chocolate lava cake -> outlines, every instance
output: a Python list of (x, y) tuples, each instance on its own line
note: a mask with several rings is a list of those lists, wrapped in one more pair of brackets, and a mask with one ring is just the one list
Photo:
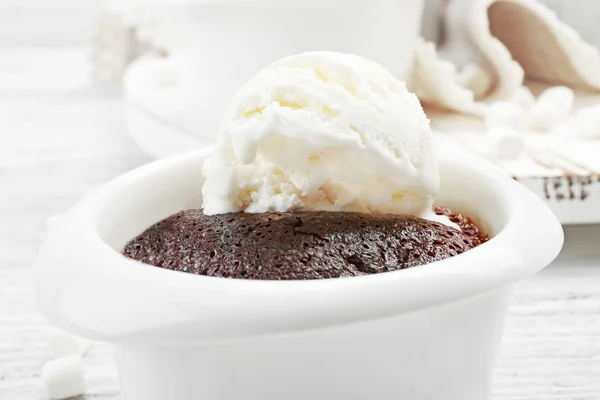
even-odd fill
[(446, 215), (461, 228), (463, 232), (442, 224), (414, 217), (397, 215), (375, 215), (341, 212), (262, 213), (258, 214), (236, 213), (207, 216), (200, 210), (182, 211), (152, 226), (125, 246), (123, 254), (133, 259), (159, 267), (194, 274), (218, 277), (261, 280), (304, 280), (358, 276), (398, 270), (422, 265), (460, 254), (485, 242), (487, 238), (470, 219), (442, 208), (435, 208), (436, 214)]

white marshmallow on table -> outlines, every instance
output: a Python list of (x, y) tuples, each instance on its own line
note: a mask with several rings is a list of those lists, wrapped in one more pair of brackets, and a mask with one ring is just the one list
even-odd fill
[(511, 103), (514, 104), (523, 110), (528, 111), (535, 105), (536, 101), (535, 97), (529, 88), (525, 87), (521, 87), (515, 94), (515, 96), (511, 99)]
[(556, 105), (558, 109), (564, 117), (568, 116), (572, 111), (575, 98), (575, 94), (573, 90), (565, 86), (556, 86), (550, 88), (546, 90), (539, 96), (537, 100), (537, 104), (551, 103)]
[(600, 105), (597, 105), (589, 107), (583, 109), (578, 112), (574, 119), (574, 129), (576, 130), (575, 134), (582, 135), (591, 138), (600, 138)]
[(522, 129), (526, 126), (527, 120), (527, 113), (517, 105), (507, 102), (498, 102), (492, 104), (488, 107), (485, 119), (485, 125), (487, 130), (499, 127), (507, 127), (518, 130)]
[(575, 95), (573, 90), (567, 87), (561, 86), (557, 86), (548, 89), (541, 94), (531, 109), (529, 116), (529, 128), (540, 131), (550, 131), (557, 127), (562, 122), (571, 114), (573, 107)]
[(42, 367), (41, 378), (43, 385), (48, 396), (51, 400), (65, 399), (85, 393), (87, 389), (87, 383), (84, 374), (83, 362), (80, 356), (76, 355), (70, 355), (50, 361)]
[(456, 82), (462, 87), (471, 91), (476, 98), (481, 98), (489, 92), (493, 85), (493, 78), (491, 73), (485, 70), (480, 66), (473, 63), (468, 63), (462, 70), (457, 73)]
[(521, 132), (515, 130), (509, 127), (496, 127), (489, 130), (486, 137), (490, 151), (497, 156), (504, 159), (516, 159), (524, 152), (526, 145)]
[(91, 346), (92, 342), (86, 339), (77, 337), (66, 332), (57, 329), (51, 333), (49, 343), (49, 349), (52, 357), (56, 358), (71, 355), (84, 355)]
[(530, 111), (528, 127), (533, 130), (546, 132), (551, 131), (557, 127), (565, 118), (556, 104), (549, 102), (545, 102), (543, 103), (536, 103)]

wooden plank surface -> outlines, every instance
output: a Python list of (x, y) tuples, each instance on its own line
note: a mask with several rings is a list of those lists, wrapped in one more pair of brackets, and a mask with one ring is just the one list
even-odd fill
[[(88, 90), (81, 70), (71, 68), (80, 61), (81, 52), (63, 53), (65, 60), (59, 61), (33, 57), (14, 58), (12, 64), (0, 63), (0, 221), (0, 400), (36, 400), (45, 398), (39, 384), (40, 368), (48, 358), (47, 341), (51, 327), (36, 311), (33, 295), (31, 267), (37, 251), (45, 236), (47, 219), (54, 214), (65, 211), (89, 190), (130, 169), (149, 161), (135, 146), (124, 130), (120, 116), (120, 102), (117, 94)], [(494, 385), (493, 400), (600, 400), (600, 245), (600, 226), (568, 227), (566, 248), (556, 263), (539, 275), (518, 285), (510, 312)], [(112, 360), (112, 347), (106, 344), (97, 344), (85, 358), (86, 372), (90, 385), (86, 399), (114, 400), (119, 398), (118, 380)], [(62, 90), (58, 85), (37, 89), (31, 83), (37, 73), (46, 74), (43, 64), (56, 63), (54, 82), (69, 82)], [(26, 60), (30, 78), (22, 74), (19, 60)], [(0, 52), (0, 60), (14, 53)], [(10, 72), (15, 79), (6, 78)]]

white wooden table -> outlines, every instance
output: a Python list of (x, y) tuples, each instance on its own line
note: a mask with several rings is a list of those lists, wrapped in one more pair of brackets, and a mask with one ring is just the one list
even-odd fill
[[(84, 65), (80, 51), (63, 51), (59, 60), (50, 52), (0, 51), (0, 400), (36, 400), (45, 398), (39, 384), (40, 367), (48, 359), (47, 340), (51, 327), (36, 311), (33, 296), (31, 268), (38, 249), (44, 239), (48, 217), (66, 210), (88, 190), (130, 169), (149, 161), (133, 144), (122, 127), (118, 94), (94, 91), (86, 88)], [(558, 261), (539, 275), (518, 285), (507, 323), (506, 333), (497, 370), (493, 395), (493, 400), (600, 400), (600, 226), (566, 228), (567, 244)], [(90, 388), (84, 399), (119, 399), (118, 383), (109, 345), (98, 343), (84, 359)]]

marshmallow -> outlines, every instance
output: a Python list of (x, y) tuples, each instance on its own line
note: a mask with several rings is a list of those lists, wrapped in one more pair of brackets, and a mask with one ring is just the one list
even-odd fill
[(525, 149), (525, 143), (520, 132), (508, 127), (497, 127), (487, 131), (487, 139), (491, 152), (501, 158), (508, 159), (517, 159)]
[(84, 375), (83, 363), (81, 357), (77, 355), (72, 355), (53, 360), (47, 363), (42, 367), (41, 378), (43, 385), (48, 396), (52, 400), (69, 398), (75, 396), (85, 393), (87, 385)]
[(61, 330), (56, 330), (50, 335), (49, 347), (52, 357), (56, 358), (71, 355), (84, 355), (91, 346), (92, 342), (89, 340), (77, 337)]
[(507, 127), (519, 130), (525, 128), (527, 121), (527, 116), (524, 110), (514, 104), (507, 102), (498, 102), (489, 106), (485, 118), (485, 125), (488, 130), (499, 127)]
[(573, 90), (564, 86), (557, 86), (548, 89), (541, 94), (531, 109), (529, 119), (529, 128), (534, 130), (543, 131), (550, 131), (554, 129), (561, 123), (571, 114), (573, 107), (575, 95)]
[(533, 107), (537, 100), (528, 87), (521, 87), (515, 94), (515, 96), (511, 99), (511, 103), (514, 104), (523, 110), (528, 111)]
[(529, 113), (528, 127), (533, 130), (542, 131), (550, 131), (557, 127), (565, 118), (558, 105), (551, 102), (540, 102), (538, 101), (531, 109)]
[(478, 65), (473, 63), (469, 63), (456, 75), (456, 81), (460, 86), (473, 92), (474, 96), (477, 98), (483, 97), (489, 92), (493, 85), (493, 79), (491, 73), (485, 70)]
[(600, 105), (590, 106), (579, 111), (574, 119), (574, 127), (575, 133), (581, 135), (591, 138), (600, 138)]
[(541, 94), (537, 100), (537, 105), (544, 104), (551, 104), (555, 105), (562, 118), (566, 118), (572, 111), (575, 97), (574, 91), (568, 87), (562, 86), (556, 86), (548, 89)]

